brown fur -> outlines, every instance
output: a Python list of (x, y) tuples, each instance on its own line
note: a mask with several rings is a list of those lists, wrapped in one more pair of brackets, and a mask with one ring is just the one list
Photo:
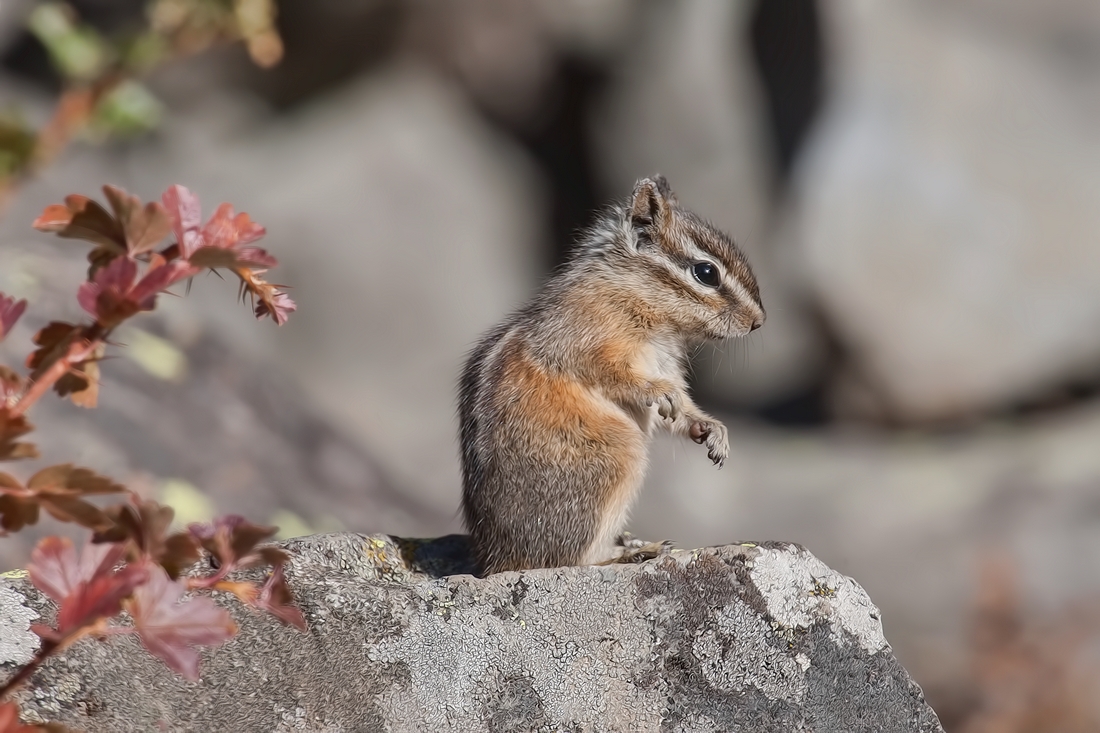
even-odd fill
[[(485, 336), (469, 357), (461, 382), (460, 415), (462, 424), (463, 512), (482, 573), (597, 562), (613, 555), (612, 541), (620, 533), (645, 473), (650, 435), (658, 425), (707, 445), (708, 456), (720, 466), (729, 453), (725, 427), (695, 407), (685, 388), (684, 361), (688, 344), (742, 335), (764, 323), (757, 284), (744, 257), (728, 237), (680, 207), (663, 177), (640, 180), (627, 204), (612, 209), (581, 243), (577, 255), (531, 303)], [(710, 262), (722, 272), (718, 287), (705, 286), (691, 274), (694, 263)]]

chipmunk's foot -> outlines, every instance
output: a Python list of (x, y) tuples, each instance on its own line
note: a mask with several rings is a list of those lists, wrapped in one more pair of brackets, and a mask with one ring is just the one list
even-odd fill
[(690, 426), (689, 437), (696, 443), (705, 444), (708, 450), (708, 456), (717, 467), (722, 467), (729, 454), (728, 432), (724, 424), (712, 419), (701, 419), (696, 421)]
[(666, 540), (655, 542), (648, 542), (635, 537), (630, 532), (624, 532), (616, 540), (616, 544), (624, 548), (618, 557), (611, 561), (617, 564), (640, 563), (670, 553), (673, 548), (672, 540)]

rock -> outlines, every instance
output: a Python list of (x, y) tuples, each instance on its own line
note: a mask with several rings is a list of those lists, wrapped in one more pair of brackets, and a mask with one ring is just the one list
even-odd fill
[[(640, 536), (668, 538), (686, 547), (709, 545), (731, 536), (767, 536), (809, 545), (826, 564), (858, 579), (884, 613), (894, 654), (923, 686), (937, 711), (968, 688), (974, 677), (972, 613), (981, 559), (992, 553), (1011, 559), (1027, 603), (1044, 608), (1093, 607), (1100, 594), (1100, 573), (1086, 571), (1100, 564), (1100, 400), (1076, 409), (1026, 422), (998, 422), (948, 435), (914, 432), (895, 434), (850, 430), (777, 430), (719, 415), (729, 428), (731, 453), (722, 471), (710, 464), (700, 446), (664, 437), (654, 443), (651, 471), (633, 514), (630, 529)], [(1088, 693), (1100, 700), (1100, 677)]]
[(831, 30), (836, 69), (830, 104), (798, 172), (801, 262), (829, 321), (851, 356), (851, 370), (837, 399), (846, 411), (907, 421), (948, 419), (1023, 401), (1065, 382), (1095, 374), (1100, 362), (1100, 249), (1094, 245), (1100, 226), (1100, 136), (1095, 123), (1100, 105), (1100, 86), (1094, 73), (1100, 36), (1094, 3), (1062, 0), (1040, 11), (1026, 3), (872, 3), (849, 1), (821, 4)]
[[(787, 544), (743, 545), (674, 553), (640, 565), (565, 568), (500, 574), (484, 579), (448, 573), (469, 571), (464, 537), (426, 541), (344, 534), (305, 537), (284, 544), (293, 556), (288, 576), (311, 628), (306, 634), (279, 626), (270, 618), (235, 609), (241, 633), (226, 645), (205, 653), (201, 681), (187, 683), (143, 651), (133, 637), (115, 636), (103, 643), (84, 640), (47, 664), (20, 697), (29, 718), (53, 720), (88, 731), (204, 730), (519, 731), (943, 731), (937, 718), (884, 639), (877, 610), (857, 583), (829, 569), (804, 549)], [(7, 665), (27, 659), (27, 617), (52, 613), (26, 580), (4, 580), (0, 588), (0, 632)]]

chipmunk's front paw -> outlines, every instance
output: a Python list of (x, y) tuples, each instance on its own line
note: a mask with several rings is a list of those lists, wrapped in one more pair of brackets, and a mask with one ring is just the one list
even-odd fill
[(705, 444), (708, 450), (708, 456), (714, 464), (721, 468), (728, 457), (729, 453), (728, 433), (726, 427), (720, 422), (710, 419), (694, 421), (689, 430), (689, 434), (692, 440), (700, 444)]
[(679, 392), (671, 391), (650, 397), (647, 401), (647, 406), (657, 405), (657, 412), (661, 418), (669, 420), (675, 420), (679, 418), (683, 411), (683, 399)]

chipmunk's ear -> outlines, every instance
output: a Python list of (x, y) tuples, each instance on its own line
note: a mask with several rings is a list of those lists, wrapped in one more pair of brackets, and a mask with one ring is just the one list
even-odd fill
[(672, 206), (676, 205), (677, 201), (667, 181), (663, 176), (658, 174), (650, 178), (641, 179), (636, 185), (630, 201), (630, 213), (633, 224), (637, 227), (646, 227), (666, 219)]

